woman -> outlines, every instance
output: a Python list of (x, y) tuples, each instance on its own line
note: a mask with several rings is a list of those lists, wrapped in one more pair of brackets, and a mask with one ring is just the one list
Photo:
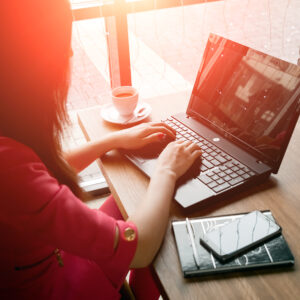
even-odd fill
[(67, 154), (63, 153), (59, 141), (63, 125), (67, 118), (65, 107), (69, 83), (69, 70), (71, 47), (71, 11), (67, 0), (33, 0), (23, 1), (1, 1), (0, 8), (0, 64), (1, 68), (0, 95), (0, 175), (1, 179), (0, 200), (0, 266), (0, 299), (118, 299), (120, 288), (129, 269), (145, 267), (150, 264), (159, 248), (166, 229), (170, 205), (176, 180), (184, 174), (201, 152), (195, 144), (181, 141), (171, 142), (161, 154), (145, 197), (134, 213), (124, 222), (111, 196), (100, 210), (91, 210), (81, 201), (84, 197), (78, 185), (75, 171), (80, 171), (101, 155), (114, 148), (135, 149), (150, 143), (160, 141), (167, 135), (174, 138), (175, 134), (172, 129), (161, 123), (144, 124), (109, 135)]

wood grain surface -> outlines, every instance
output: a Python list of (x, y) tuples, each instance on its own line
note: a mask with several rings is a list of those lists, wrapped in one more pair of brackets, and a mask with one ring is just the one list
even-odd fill
[[(195, 208), (191, 213), (184, 210), (174, 201), (171, 208), (170, 221), (163, 244), (153, 263), (153, 269), (161, 287), (161, 291), (164, 298), (175, 299), (300, 299), (300, 276), (298, 260), (300, 256), (300, 134), (300, 126), (298, 122), (278, 174), (270, 177), (267, 181), (245, 191), (206, 206)], [(271, 209), (275, 218), (282, 227), (284, 235), (295, 257), (295, 268), (272, 271), (254, 271), (194, 279), (185, 279), (182, 274), (176, 248), (175, 241), (171, 227), (171, 220), (189, 217), (210, 216), (236, 213)], [(145, 194), (149, 180), (145, 175), (134, 166), (116, 150), (108, 153), (99, 160), (99, 164), (114, 196), (117, 201), (122, 213), (125, 218), (133, 212)], [(191, 91), (187, 92), (150, 99), (145, 99), (153, 108), (152, 114), (146, 121), (159, 121), (177, 112), (185, 111)], [(79, 122), (87, 140), (94, 140), (110, 132), (123, 129), (124, 127), (107, 123), (101, 117), (99, 107), (82, 111), (78, 115)]]

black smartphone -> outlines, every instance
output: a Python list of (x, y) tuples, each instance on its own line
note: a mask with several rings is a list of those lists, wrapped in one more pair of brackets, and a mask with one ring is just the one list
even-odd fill
[(200, 239), (200, 243), (214, 254), (220, 261), (224, 262), (231, 259), (245, 251), (281, 233), (281, 227), (272, 220), (258, 211), (254, 211), (246, 215), (214, 230), (207, 233)]

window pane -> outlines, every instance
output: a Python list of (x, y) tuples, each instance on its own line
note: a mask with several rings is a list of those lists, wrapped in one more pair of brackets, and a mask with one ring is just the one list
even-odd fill
[(276, 3), (264, 1), (244, 1), (228, 0), (222, 1), (143, 12), (128, 15), (132, 76), (132, 82), (140, 91), (141, 97), (154, 96), (179, 92), (192, 87), (198, 70), (209, 33), (212, 32), (245, 44), (259, 50), (297, 64), (300, 41), (300, 24), (297, 15), (300, 9), (300, 1), (280, 0)]
[(84, 7), (92, 5), (99, 5), (106, 4), (114, 2), (114, 0), (70, 0), (72, 7)]
[(72, 76), (71, 87), (69, 92), (68, 105), (68, 110), (74, 110), (106, 103), (110, 100), (109, 91), (110, 93), (110, 80), (106, 40), (106, 32), (103, 18), (82, 21), (73, 22), (73, 27), (72, 46), (74, 54), (72, 60)]
[[(96, 19), (83, 21), (73, 22), (72, 43), (73, 55), (72, 59), (71, 80), (71, 85), (68, 96), (67, 106), (71, 122), (71, 126), (65, 129), (62, 141), (63, 149), (68, 150), (72, 149), (86, 143), (85, 138), (78, 124), (77, 115), (78, 110), (103, 104), (110, 101), (110, 85), (108, 65), (108, 60), (106, 44), (106, 36), (105, 32), (104, 19)], [(81, 182), (85, 182), (85, 185), (97, 182), (98, 193), (102, 192), (107, 193), (108, 189), (104, 178), (96, 162), (94, 162), (79, 174)], [(99, 202), (92, 201), (89, 205), (95, 205), (100, 206)], [(91, 186), (86, 188), (91, 189)]]

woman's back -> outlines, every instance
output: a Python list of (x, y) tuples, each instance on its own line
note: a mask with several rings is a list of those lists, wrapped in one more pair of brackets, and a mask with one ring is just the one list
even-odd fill
[(53, 246), (47, 245), (34, 237), (28, 233), (32, 224), (27, 221), (29, 216), (34, 212), (34, 199), (28, 199), (28, 191), (23, 187), (31, 184), (30, 178), (35, 171), (35, 165), (42, 165), (37, 156), (27, 147), (9, 138), (4, 137), (0, 137), (0, 162), (1, 166), (0, 177), (0, 208), (0, 232), (1, 240), (0, 255), (1, 259), (0, 278), (0, 288), (5, 289), (15, 289), (32, 285), (32, 280), (39, 278), (43, 280), (39, 275), (43, 275), (42, 269), (46, 267), (43, 263), (39, 267), (23, 269), (23, 267), (39, 261), (49, 255), (54, 250)]
[[(118, 290), (124, 279), (136, 247), (136, 242), (127, 244), (124, 249), (122, 240), (119, 245), (120, 251), (114, 252), (112, 245), (116, 226), (127, 226), (125, 222), (116, 220), (98, 210), (91, 210), (76, 197), (68, 187), (59, 184), (34, 152), (29, 148), (9, 138), (0, 137), (0, 161), (1, 167), (0, 176), (1, 180), (0, 199), (0, 233), (2, 238), (0, 252), (1, 258), (0, 281), (0, 299), (9, 299), (8, 295), (14, 299), (20, 294), (22, 299), (51, 299), (90, 299), (97, 298), (101, 295), (119, 297)], [(112, 265), (119, 262), (119, 269), (113, 269)], [(58, 250), (61, 248), (69, 252)]]

